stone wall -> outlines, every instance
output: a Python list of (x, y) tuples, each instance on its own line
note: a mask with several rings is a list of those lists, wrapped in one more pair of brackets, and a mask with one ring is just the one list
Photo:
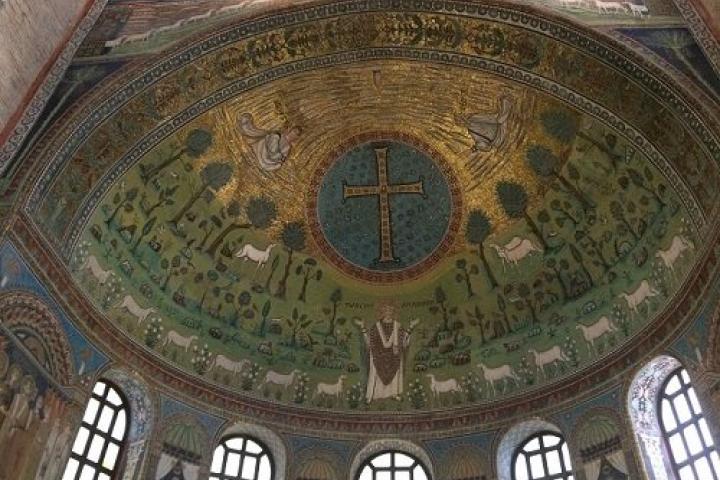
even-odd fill
[(92, 0), (81, 1), (77, 0), (5, 0), (0, 3), (0, 140), (6, 137), (20, 117), (25, 106), (32, 97), (87, 9), (92, 4)]

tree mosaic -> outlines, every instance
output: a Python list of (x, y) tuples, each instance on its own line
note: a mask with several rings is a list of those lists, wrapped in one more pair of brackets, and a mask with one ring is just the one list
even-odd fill
[[(259, 99), (207, 114), (162, 142), (125, 173), (100, 201), (70, 259), (75, 277), (99, 308), (135, 342), (176, 366), (237, 393), (312, 408), (359, 411), (433, 409), (492, 402), (552, 384), (606, 357), (628, 342), (663, 309), (692, 266), (697, 239), (688, 214), (671, 184), (647, 157), (614, 130), (551, 99), (534, 94), (531, 100), (510, 89), (504, 93), (510, 114), (497, 116), (498, 99), (485, 99), (489, 114), (466, 115), (473, 120), (449, 126), (448, 147), (436, 152), (423, 142), (424, 123), (399, 132), (369, 131), (349, 142), (340, 122), (321, 135), (289, 118), (284, 125), (270, 113), (260, 114), (269, 103)], [(488, 172), (481, 188), (473, 187), (478, 152), (471, 146), (488, 139), (487, 161), (507, 163)], [(316, 122), (327, 109), (319, 99), (316, 107), (304, 108), (305, 123)], [(350, 261), (343, 254), (346, 249), (360, 249)], [(504, 142), (492, 142), (503, 130)]]

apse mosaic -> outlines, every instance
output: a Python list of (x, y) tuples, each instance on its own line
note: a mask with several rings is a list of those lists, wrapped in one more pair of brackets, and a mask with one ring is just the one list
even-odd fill
[[(696, 240), (685, 209), (660, 172), (622, 137), (608, 132), (601, 124), (545, 96), (476, 75), (464, 109), (429, 115), (456, 92), (424, 105), (411, 97), (395, 102), (396, 117), (379, 113), (392, 94), (370, 96), (377, 87), (363, 75), (368, 67), (345, 67), (282, 81), (212, 110), (156, 147), (117, 181), (93, 214), (71, 260), (76, 277), (100, 308), (134, 340), (160, 357), (207, 380), (244, 394), (316, 408), (364, 411), (441, 408), (493, 401), (547, 384), (587, 366), (628, 342), (666, 303), (692, 263)], [(402, 63), (394, 72), (413, 72), (417, 81), (431, 84), (444, 75), (432, 68)], [(302, 121), (290, 118), (284, 126), (276, 120), (277, 112), (294, 106), (303, 112)], [(357, 89), (366, 91), (354, 105), (344, 99)], [(399, 86), (387, 77), (384, 87), (393, 93)], [(371, 126), (360, 138), (349, 133)], [(322, 124), (329, 112), (339, 121)], [(278, 106), (277, 89), (286, 93)]]
[(452, 15), (368, 12), (324, 18), (235, 40), (212, 49), (203, 44), (148, 70), (48, 144), (47, 167), (28, 198), (28, 213), (56, 247), (89, 299), (138, 348), (232, 395), (327, 411), (360, 412), (430, 410), (485, 404), (536, 393), (603, 364), (641, 338), (681, 289), (702, 252), (705, 218), (715, 208), (717, 192), (707, 188), (716, 177), (711, 139), (687, 110), (659, 107), (661, 84), (639, 74), (633, 81), (580, 48), (513, 25)]

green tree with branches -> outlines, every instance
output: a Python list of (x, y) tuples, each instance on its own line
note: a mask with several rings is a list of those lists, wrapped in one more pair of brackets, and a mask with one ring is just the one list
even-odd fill
[[(561, 172), (562, 165), (560, 160), (549, 148), (539, 145), (532, 145), (526, 152), (525, 158), (530, 167), (537, 176), (543, 179), (549, 180), (554, 179), (559, 182), (564, 190), (572, 195), (582, 206), (586, 212), (595, 207), (594, 203), (581, 192), (579, 188), (570, 182)], [(568, 165), (568, 174), (575, 179), (579, 179), (579, 173), (574, 166)]]
[(187, 154), (190, 158), (197, 158), (204, 154), (209, 149), (213, 142), (213, 136), (210, 131), (203, 129), (195, 129), (190, 131), (185, 140), (184, 146), (171, 154), (163, 161), (157, 165), (148, 167), (149, 166), (140, 163), (140, 177), (145, 185), (160, 172)]
[(119, 211), (123, 208), (128, 209), (128, 206), (132, 207), (132, 203), (137, 196), (138, 192), (138, 188), (132, 188), (125, 191), (124, 195), (119, 192), (115, 193), (113, 197), (113, 202), (116, 206), (112, 213), (105, 221), (106, 225), (109, 227), (115, 218)]
[(238, 200), (231, 201), (227, 208), (227, 212), (234, 220), (220, 233), (206, 250), (209, 255), (214, 256), (217, 250), (223, 243), (226, 237), (235, 230), (251, 228), (260, 229), (267, 229), (277, 217), (277, 208), (273, 200), (264, 196), (259, 197), (254, 197), (249, 200), (245, 208), (245, 214), (248, 222), (240, 222), (238, 218), (242, 212)]
[(492, 289), (497, 287), (498, 283), (487, 261), (484, 249), (484, 243), (487, 239), (492, 231), (492, 226), (490, 221), (486, 214), (481, 210), (477, 209), (470, 212), (465, 231), (466, 239), (470, 244), (475, 245), (477, 249), (477, 253), (480, 258), (489, 280)]
[(532, 288), (525, 283), (520, 283), (517, 287), (517, 292), (521, 300), (528, 309), (531, 315), (531, 321), (534, 326), (538, 321), (536, 310), (532, 300)]
[(667, 189), (664, 184), (660, 183), (657, 187), (653, 188), (654, 175), (650, 169), (646, 167), (644, 170), (644, 175), (632, 168), (627, 168), (627, 176), (622, 176), (618, 178), (618, 183), (624, 191), (628, 189), (630, 182), (638, 188), (648, 193), (654, 198), (660, 209), (664, 208), (667, 204), (662, 198), (665, 194)]
[(275, 295), (277, 298), (285, 298), (287, 290), (287, 281), (290, 274), (291, 268), (293, 261), (293, 252), (304, 250), (306, 245), (306, 232), (303, 222), (296, 221), (285, 224), (282, 230), (281, 239), (283, 245), (288, 255), (288, 257), (283, 276), (279, 282)]
[(579, 250), (573, 244), (569, 244), (570, 251), (573, 258), (577, 263), (580, 267), (584, 275), (587, 279), (591, 287), (595, 286), (594, 285), (594, 281), (592, 276), (590, 272), (585, 263), (584, 258)]
[(449, 324), (450, 319), (449, 316), (449, 312), (447, 304), (447, 295), (440, 285), (435, 288), (434, 295), (435, 305), (431, 306), (430, 309), (431, 313), (435, 313), (440, 312), (442, 317), (443, 322), (442, 331), (448, 332), (450, 331)]
[(474, 326), (478, 326), (479, 331), (481, 339), (481, 345), (485, 345), (487, 341), (485, 326), (485, 316), (476, 304), (473, 311), (466, 311), (466, 315), (470, 324)]
[(292, 314), (290, 318), (286, 319), (286, 322), (290, 328), (291, 333), (290, 340), (290, 347), (295, 348), (297, 345), (300, 333), (305, 332), (308, 327), (312, 324), (312, 320), (307, 318), (307, 314), (298, 312), (297, 308), (293, 308)]
[(140, 234), (131, 248), (131, 253), (135, 253), (142, 240), (151, 232), (155, 225), (157, 218), (153, 217), (147, 220), (142, 229)]
[(479, 270), (476, 264), (469, 264), (467, 260), (462, 258), (455, 261), (456, 268), (460, 271), (456, 275), (456, 281), (459, 283), (464, 283), (467, 291), (467, 297), (470, 298), (476, 296), (472, 286), (471, 275), (478, 275)]
[(325, 337), (334, 337), (336, 328), (338, 308), (339, 303), (343, 300), (343, 294), (342, 289), (336, 288), (330, 295), (329, 299), (332, 304), (332, 309), (327, 309), (327, 313), (330, 317), (328, 330)]
[(514, 182), (502, 181), (496, 185), (496, 192), (501, 205), (505, 213), (509, 218), (514, 219), (524, 218), (528, 226), (541, 243), (545, 251), (548, 247), (546, 242), (537, 225), (528, 213), (529, 199), (527, 192), (523, 186)]
[(231, 180), (234, 170), (230, 162), (213, 162), (209, 163), (203, 167), (200, 173), (201, 183), (199, 186), (173, 218), (171, 223), (176, 225), (203, 195), (210, 195), (214, 197), (215, 193), (227, 184)]
[(301, 276), (303, 280), (301, 290), (298, 297), (299, 301), (305, 302), (306, 298), (307, 288), (310, 280), (312, 279), (318, 282), (322, 279), (323, 272), (318, 267), (317, 261), (313, 258), (308, 258), (296, 268), (296, 275)]

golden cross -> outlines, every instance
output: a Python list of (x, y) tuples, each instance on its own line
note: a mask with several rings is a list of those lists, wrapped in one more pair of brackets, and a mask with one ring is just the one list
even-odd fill
[(387, 160), (387, 147), (375, 147), (378, 180), (377, 185), (355, 186), (343, 185), (344, 199), (368, 196), (378, 196), (379, 204), (379, 226), (381, 248), (379, 262), (394, 262), (390, 208), (390, 195), (397, 194), (424, 194), (422, 176), (418, 182), (406, 184), (389, 184)]

